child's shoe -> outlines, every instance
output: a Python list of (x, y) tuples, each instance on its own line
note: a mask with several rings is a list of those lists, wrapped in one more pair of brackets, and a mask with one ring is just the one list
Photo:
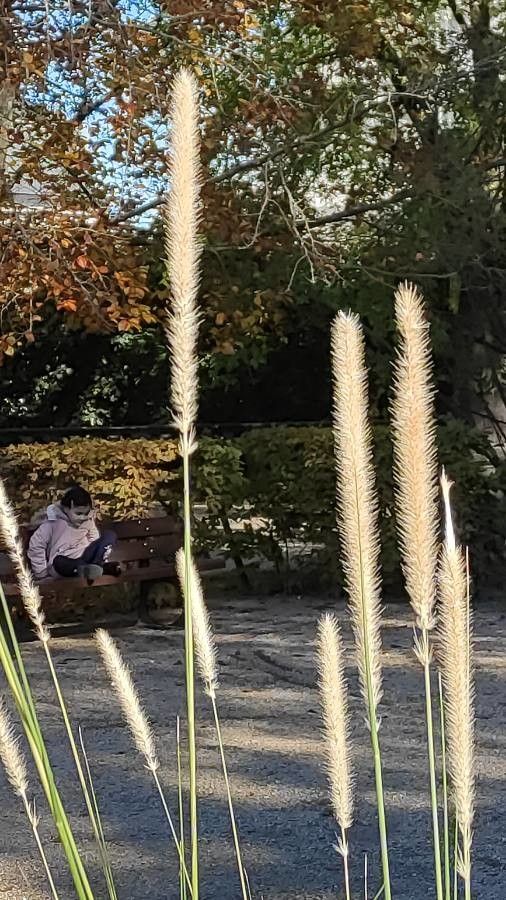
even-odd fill
[(88, 585), (92, 585), (95, 580), (101, 577), (104, 573), (103, 567), (95, 564), (86, 564), (78, 567), (78, 576), (84, 578), (88, 581)]

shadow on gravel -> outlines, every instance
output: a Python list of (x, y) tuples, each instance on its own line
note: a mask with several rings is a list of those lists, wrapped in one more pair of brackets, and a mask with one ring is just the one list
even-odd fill
[[(322, 900), (338, 897), (341, 883), (340, 860), (334, 849), (336, 828), (329, 809), (321, 752), (318, 705), (314, 684), (313, 640), (316, 612), (302, 603), (290, 620), (286, 608), (269, 607), (270, 624), (260, 607), (245, 619), (229, 610), (216, 616), (222, 666), (221, 715), (243, 851), (255, 898), (269, 900)], [(177, 857), (156, 794), (133, 748), (88, 638), (55, 643), (55, 659), (75, 725), (82, 724), (117, 879), (120, 900), (178, 900)], [(433, 897), (431, 837), (427, 800), (421, 681), (411, 653), (411, 633), (400, 613), (386, 634), (382, 735), (394, 892), (395, 900), (429, 900)], [(506, 634), (491, 610), (484, 618), (477, 614), (477, 629), (484, 628), (491, 641), (482, 639), (477, 675), (479, 784), (475, 847), (475, 899), (502, 900), (506, 897), (505, 845), (506, 821), (506, 683)], [(119, 633), (120, 644), (132, 667), (158, 738), (162, 763), (161, 774), (171, 809), (176, 813), (175, 719), (183, 708), (182, 635), (133, 631)], [(237, 900), (240, 896), (221, 772), (209, 707), (199, 691), (198, 706), (202, 900)], [(357, 780), (356, 822), (350, 835), (353, 877), (358, 896), (363, 897), (362, 878), (365, 852), (369, 855), (370, 898), (378, 876), (375, 807), (369, 752), (347, 629)], [(94, 884), (100, 881), (89, 831), (40, 650), (32, 644), (25, 652), (57, 776)], [(36, 855), (18, 803), (0, 775), (0, 867), (10, 864), (11, 880)], [(35, 795), (49, 854), (60, 884), (64, 867), (40, 794)], [(64, 885), (61, 897), (71, 899), (72, 890)]]

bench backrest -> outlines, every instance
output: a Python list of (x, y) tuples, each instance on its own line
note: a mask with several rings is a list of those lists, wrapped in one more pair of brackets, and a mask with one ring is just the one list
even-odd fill
[(160, 517), (162, 518), (139, 520), (127, 520), (116, 522), (104, 523), (101, 527), (115, 532), (118, 539), (113, 549), (111, 559), (120, 562), (138, 562), (152, 560), (159, 560), (164, 561), (173, 559), (178, 549), (182, 548), (183, 538), (183, 530), (182, 521), (175, 517)]

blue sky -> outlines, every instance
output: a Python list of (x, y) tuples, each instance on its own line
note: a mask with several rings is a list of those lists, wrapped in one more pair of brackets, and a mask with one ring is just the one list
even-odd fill
[[(160, 172), (146, 173), (141, 166), (135, 165), (131, 160), (118, 158), (117, 149), (117, 137), (109, 119), (117, 108), (117, 101), (113, 98), (89, 115), (81, 127), (95, 159), (100, 161), (103, 181), (111, 187), (111, 197), (124, 201), (129, 198), (141, 203), (159, 194), (162, 189), (165, 177), (164, 166), (160, 164)], [(72, 77), (73, 72), (67, 61), (50, 60), (45, 75), (45, 87), (43, 91), (28, 87), (25, 91), (25, 98), (29, 103), (40, 104), (56, 112), (62, 112), (68, 119), (72, 119), (83, 102), (101, 98), (108, 90), (107, 74), (100, 67), (100, 59), (97, 51), (94, 68), (87, 75), (86, 82)], [(76, 12), (71, 17), (66, 0), (50, 4), (49, 29), (50, 36), (55, 39), (71, 25), (74, 31), (85, 24), (87, 15)], [(118, 6), (124, 22), (133, 21), (146, 24), (154, 24), (159, 14), (158, 8), (148, 0), (120, 0)], [(138, 137), (138, 145), (152, 139), (160, 150), (167, 146), (168, 124), (155, 113), (144, 120), (149, 127), (150, 134)], [(24, 25), (29, 27), (34, 41), (44, 39), (47, 32), (45, 27), (46, 17), (44, 8), (41, 4), (41, 11), (35, 10), (27, 14), (18, 13)], [(151, 213), (136, 224), (144, 227), (149, 225), (153, 217)], [(111, 210), (115, 213), (119, 208), (117, 203)]]

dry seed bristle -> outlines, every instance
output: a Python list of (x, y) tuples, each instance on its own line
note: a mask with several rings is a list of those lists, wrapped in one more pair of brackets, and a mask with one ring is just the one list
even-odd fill
[(343, 830), (347, 830), (353, 823), (353, 777), (350, 753), (350, 722), (348, 708), (348, 698), (344, 667), (342, 639), (338, 622), (335, 616), (327, 614), (322, 616), (318, 624), (317, 653), (320, 698), (324, 729), (327, 776), (329, 780), (331, 801), (336, 820)]
[(380, 619), (381, 613), (378, 524), (378, 505), (375, 487), (372, 453), (372, 439), (368, 416), (367, 375), (363, 334), (358, 316), (340, 312), (333, 322), (331, 344), (334, 391), (333, 408), (333, 423), (337, 477), (337, 508), (343, 554), (343, 562), (357, 652), (361, 689), (368, 708), (368, 674), (369, 672), (374, 709), (379, 704), (382, 692)]
[(115, 643), (106, 630), (98, 629), (95, 635), (97, 645), (112, 685), (117, 695), (123, 714), (132, 734), (137, 749), (145, 757), (147, 767), (153, 772), (157, 770), (159, 766), (151, 727), (142, 706), (128, 666), (124, 661)]
[(168, 317), (167, 333), (172, 363), (171, 398), (174, 422), (184, 441), (188, 442), (190, 453), (194, 448), (194, 428), (198, 405), (198, 368), (197, 347), (199, 316), (196, 302), (200, 281), (199, 263), (202, 247), (198, 239), (200, 178), (198, 108), (198, 86), (193, 76), (183, 68), (175, 77), (172, 98), (172, 133), (170, 163), (170, 189), (165, 206), (165, 237), (166, 255), (172, 298), (172, 309)]
[(414, 286), (404, 283), (397, 291), (395, 297), (396, 322), (401, 338), (395, 369), (392, 419), (394, 442), (394, 469), (396, 488), (396, 509), (400, 546), (407, 591), (415, 614), (417, 627), (428, 632), (434, 627), (438, 541), (438, 497), (436, 431), (433, 403), (432, 370), (428, 323), (425, 318), (423, 300)]
[[(191, 596), (190, 608), (192, 612), (193, 634), (195, 646), (197, 666), (205, 686), (206, 693), (214, 697), (218, 685), (217, 650), (212, 629), (208, 610), (204, 600), (202, 586), (199, 575), (192, 557), (190, 557), (189, 572), (189, 588)], [(177, 552), (176, 559), (177, 571), (183, 593), (185, 589), (185, 554), (182, 549)]]
[(439, 584), (440, 598), (440, 625), (438, 631), (438, 647), (444, 687), (447, 737), (448, 745), (448, 764), (462, 845), (459, 857), (459, 869), (464, 878), (468, 877), (470, 864), (475, 788), (475, 749), (474, 688), (472, 662), (472, 622), (468, 594), (468, 581), (465, 556), (461, 547), (456, 544), (451, 514), (450, 491), (451, 484), (444, 473), (441, 480), (445, 512), (445, 538), (441, 560)]

